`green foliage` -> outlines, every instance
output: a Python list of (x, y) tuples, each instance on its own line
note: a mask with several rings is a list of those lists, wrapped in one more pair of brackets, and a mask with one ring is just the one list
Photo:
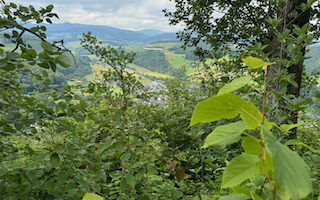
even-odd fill
[[(260, 141), (243, 131), (251, 129), (249, 118), (239, 116), (245, 121), (241, 121), (222, 126), (218, 126), (211, 134), (207, 136), (204, 147), (207, 147), (214, 144), (223, 145), (237, 142), (240, 138), (240, 134), (242, 133), (251, 137), (245, 139), (242, 144), (247, 154), (243, 154), (232, 159), (227, 166), (223, 175), (221, 188), (232, 188), (242, 183), (246, 180), (254, 177), (260, 174), (264, 175), (270, 186), (273, 200), (277, 195), (282, 199), (298, 199), (307, 197), (312, 190), (310, 178), (310, 171), (307, 165), (302, 158), (294, 153), (289, 149), (278, 141), (271, 131), (271, 127), (267, 128), (263, 125), (266, 121), (264, 107), (259, 120), (253, 112), (250, 105), (247, 110), (245, 100), (235, 95), (227, 94), (234, 91), (234, 88), (228, 90), (224, 88), (233, 86), (233, 82), (220, 89), (225, 93), (222, 95), (218, 95), (202, 102), (197, 105), (194, 111), (190, 124), (190, 126), (194, 125), (200, 122), (209, 122), (219, 120), (223, 118), (235, 118), (239, 113), (243, 112), (258, 123), (251, 128), (257, 129), (261, 132)], [(254, 69), (263, 66), (267, 74), (267, 65), (272, 64), (263, 62), (261, 59), (249, 57), (243, 60), (246, 65)], [(265, 90), (262, 94), (263, 102), (265, 101), (266, 95)], [(289, 130), (290, 125), (282, 126), (287, 128), (284, 130)], [(256, 196), (260, 196), (257, 193), (253, 192)], [(223, 104), (228, 106), (224, 109)], [(293, 129), (295, 126), (291, 126)]]

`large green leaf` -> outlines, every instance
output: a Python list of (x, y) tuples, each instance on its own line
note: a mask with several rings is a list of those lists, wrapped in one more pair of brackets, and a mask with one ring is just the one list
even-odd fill
[(239, 186), (235, 186), (234, 188), (233, 186), (233, 192), (234, 190), (235, 194), (243, 194), (247, 195), (247, 199), (263, 200), (263, 198), (262, 198), (258, 195), (253, 192), (252, 192), (248, 189), (244, 187)]
[(267, 65), (275, 64), (273, 63), (264, 62), (262, 59), (253, 57), (251, 56), (248, 57), (241, 60), (249, 67), (255, 69), (260, 68), (264, 66), (269, 66)]
[(99, 155), (113, 144), (113, 140), (112, 140), (105, 142), (99, 149), (97, 153), (99, 154)]
[(104, 198), (96, 194), (92, 193), (86, 193), (82, 199), (83, 200), (103, 200)]
[(271, 154), (273, 158), (274, 175), (274, 179), (276, 190), (281, 199), (287, 200), (292, 199), (301, 199), (307, 197), (312, 190), (310, 171), (307, 165), (301, 157), (296, 154), (287, 147), (282, 144), (276, 140), (272, 133), (265, 127), (261, 125), (262, 133), (267, 149)]
[(46, 181), (44, 185), (47, 190), (49, 193), (53, 193), (55, 188), (55, 184), (53, 180), (49, 180), (47, 181)]
[(126, 182), (126, 183), (132, 187), (134, 187), (136, 183), (135, 177), (131, 174), (127, 174), (125, 178)]
[[(240, 116), (244, 122), (245, 121), (249, 126), (248, 129), (253, 130), (258, 127), (258, 126), (262, 120), (262, 117), (259, 112), (255, 105), (250, 102), (246, 101), (246, 104), (240, 110), (241, 113)], [(264, 121), (264, 125), (269, 129), (273, 128), (272, 127), (272, 126), (266, 118)]]
[(67, 68), (71, 66), (71, 62), (69, 58), (67, 57), (69, 56), (64, 55), (60, 55), (56, 58), (56, 62), (62, 66), (62, 67)]
[(247, 154), (243, 154), (239, 156), (238, 156), (231, 160), (231, 161), (227, 166), (225, 171), (223, 175), (221, 188), (233, 187), (243, 182), (243, 181), (256, 175), (260, 172), (256, 165), (259, 161), (259, 157), (255, 155)]
[[(251, 102), (243, 100), (239, 96), (230, 94), (224, 94), (217, 96), (211, 97), (208, 99), (197, 104), (197, 105), (194, 111), (191, 119), (190, 126), (192, 126), (200, 122), (211, 122), (219, 120), (224, 118), (227, 119), (234, 118), (240, 114), (240, 117), (249, 125), (248, 129), (255, 129), (262, 120), (262, 118), (258, 110)], [(272, 129), (272, 125), (265, 118), (265, 124), (268, 129)]]
[(241, 77), (232, 81), (232, 82), (227, 84), (220, 89), (217, 95), (222, 95), (228, 93), (230, 93), (243, 87), (249, 83), (252, 79), (252, 77), (250, 76), (243, 76), (245, 77)]
[(241, 121), (237, 121), (239, 122), (231, 123), (229, 124), (216, 127), (213, 132), (208, 135), (205, 140), (205, 142), (203, 146), (203, 148), (206, 148), (212, 145), (225, 145), (234, 143), (240, 140), (241, 133), (248, 128), (248, 126), (245, 122)]
[(242, 143), (242, 147), (244, 148), (246, 154), (260, 155), (261, 153), (261, 146), (260, 142), (259, 142), (256, 140), (250, 137), (246, 137), (243, 141)]
[(229, 94), (225, 94), (223, 95), (215, 96), (201, 102), (197, 104), (194, 111), (191, 119), (190, 126), (192, 126), (200, 122), (210, 122), (219, 120), (224, 118), (226, 119), (230, 119), (235, 117), (238, 116), (238, 112), (240, 108), (242, 108), (243, 105), (245, 101), (238, 96), (236, 95)]

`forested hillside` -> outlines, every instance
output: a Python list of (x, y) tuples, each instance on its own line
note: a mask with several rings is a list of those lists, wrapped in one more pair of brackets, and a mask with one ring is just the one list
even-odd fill
[(304, 63), (306, 67), (306, 70), (308, 73), (320, 71), (320, 46), (313, 46), (309, 47), (310, 50), (306, 54), (307, 57), (311, 57), (310, 58), (306, 59)]
[(152, 71), (170, 75), (175, 75), (182, 72), (181, 69), (177, 68), (173, 68), (167, 60), (164, 53), (161, 51), (158, 51), (149, 50), (142, 52), (138, 51), (133, 62), (135, 64), (146, 68)]

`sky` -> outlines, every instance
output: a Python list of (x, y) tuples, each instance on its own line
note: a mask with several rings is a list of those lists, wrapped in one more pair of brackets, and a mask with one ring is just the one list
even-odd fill
[(51, 4), (54, 6), (53, 12), (57, 13), (60, 19), (61, 20), (54, 20), (53, 23), (61, 23), (65, 22), (96, 25), (105, 25), (121, 29), (132, 30), (151, 29), (155, 29), (167, 32), (175, 32), (181, 30), (182, 26), (168, 26), (169, 23), (162, 10), (166, 8), (171, 11), (175, 10), (175, 6), (174, 1), (164, 0), (27, 0), (29, 1), (21, 0), (11, 0), (10, 2), (25, 6), (32, 5), (36, 8), (45, 7)]

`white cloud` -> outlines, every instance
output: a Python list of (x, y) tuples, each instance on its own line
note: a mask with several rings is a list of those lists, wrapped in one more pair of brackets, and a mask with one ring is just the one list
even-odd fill
[(149, 29), (156, 29), (168, 32), (174, 32), (182, 29), (178, 26), (174, 27), (168, 25), (168, 19), (164, 17), (163, 9), (168, 8), (174, 11), (174, 2), (167, 0), (89, 0), (55, 0), (54, 2), (47, 0), (31, 0), (27, 1), (19, 0), (13, 0), (14, 3), (25, 5), (33, 5), (37, 8), (46, 6), (52, 3), (55, 7), (53, 11), (57, 13), (60, 19), (61, 20), (54, 20), (55, 23), (60, 23), (65, 22), (87, 24), (102, 25), (111, 26), (116, 28), (132, 30)]

